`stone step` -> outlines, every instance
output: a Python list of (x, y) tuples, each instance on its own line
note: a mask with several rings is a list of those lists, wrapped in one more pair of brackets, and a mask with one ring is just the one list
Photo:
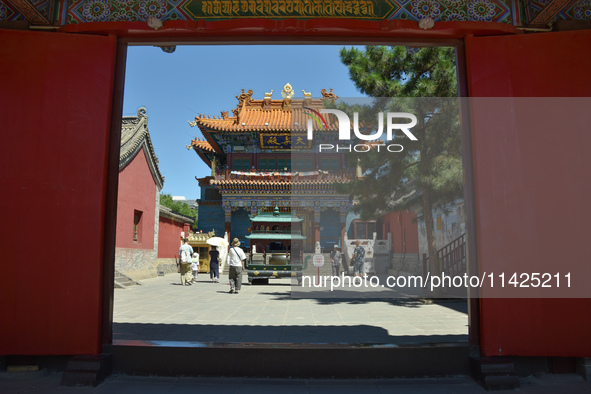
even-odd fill
[(125, 288), (129, 286), (138, 285), (142, 285), (142, 283), (128, 276), (117, 270), (115, 270), (114, 280), (115, 282), (115, 287), (118, 288)]
[(470, 366), (473, 378), (477, 381), (487, 390), (506, 390), (518, 388), (520, 386), (519, 379), (515, 372), (513, 360), (502, 357), (470, 357)]
[(64, 386), (90, 386), (95, 387), (111, 374), (112, 370), (112, 354), (100, 354), (98, 355), (85, 355), (75, 356), (69, 360), (67, 367), (62, 376), (62, 380), (61, 384)]

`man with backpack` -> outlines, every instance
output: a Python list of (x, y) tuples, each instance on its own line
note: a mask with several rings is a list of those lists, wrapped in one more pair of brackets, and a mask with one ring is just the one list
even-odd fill
[(179, 248), (180, 265), (181, 281), (181, 285), (188, 286), (192, 284), (192, 256), (194, 252), (192, 247), (188, 243), (188, 238), (184, 238), (184, 244)]

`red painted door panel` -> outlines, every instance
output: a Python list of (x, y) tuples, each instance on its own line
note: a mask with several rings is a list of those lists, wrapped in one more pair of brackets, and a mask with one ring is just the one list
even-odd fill
[(113, 84), (116, 38), (112, 37), (38, 32), (0, 30), (0, 123), (0, 180), (3, 212), (0, 230), (0, 292), (0, 354), (92, 354), (100, 351), (100, 329), (103, 251), (108, 142)]
[[(591, 155), (587, 152), (591, 143), (590, 122), (584, 113), (573, 127), (559, 127), (551, 134), (524, 122), (527, 117), (521, 110), (499, 112), (493, 117), (477, 99), (472, 102), (472, 125), (479, 263), (480, 272), (495, 272), (500, 267), (522, 266), (524, 260), (531, 260), (529, 266), (561, 272), (565, 262), (577, 262), (581, 267), (588, 266), (591, 253), (589, 199), (591, 195)], [(588, 49), (591, 44), (591, 30), (495, 37), (468, 37), (466, 43), (470, 97), (586, 97), (591, 95), (591, 53)], [(481, 303), (481, 348), (485, 355), (556, 356), (591, 356), (591, 342), (588, 336), (591, 331), (591, 300), (587, 298), (538, 298), (518, 299), (482, 298)], [(557, 105), (562, 99), (554, 99)]]

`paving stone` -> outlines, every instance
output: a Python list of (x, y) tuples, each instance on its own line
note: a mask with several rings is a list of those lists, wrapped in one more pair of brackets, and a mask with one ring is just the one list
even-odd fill
[(360, 343), (364, 341), (391, 343), (405, 343), (410, 340), (427, 343), (447, 338), (453, 342), (468, 335), (466, 305), (456, 302), (443, 305), (433, 304), (426, 305), (417, 300), (396, 300), (372, 298), (361, 292), (354, 293), (357, 298), (292, 298), (290, 280), (276, 280), (267, 285), (244, 285), (239, 295), (228, 294), (227, 279), (223, 277), (220, 284), (209, 283), (205, 277), (202, 281), (191, 286), (180, 286), (178, 275), (172, 274), (143, 281), (144, 285), (115, 291), (114, 320), (114, 340), (144, 339), (173, 341), (178, 340), (235, 342), (237, 338), (246, 342), (273, 342), (330, 343), (331, 338), (335, 343)]

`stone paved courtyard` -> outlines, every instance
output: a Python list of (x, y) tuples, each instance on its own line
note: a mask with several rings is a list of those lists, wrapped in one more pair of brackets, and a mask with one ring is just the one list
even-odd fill
[(222, 276), (219, 283), (210, 283), (208, 274), (200, 274), (197, 285), (181, 286), (178, 274), (169, 274), (165, 276), (142, 281), (143, 285), (115, 290), (114, 313), (114, 344), (138, 340), (196, 342), (208, 342), (277, 343), (386, 344), (465, 343), (468, 339), (467, 305), (465, 300), (450, 300), (431, 304), (418, 299), (378, 297), (361, 293), (336, 297), (306, 295), (313, 298), (291, 298), (291, 283), (289, 279), (273, 279), (266, 285), (255, 285), (243, 284), (240, 294), (228, 294), (230, 287), (226, 276)]

